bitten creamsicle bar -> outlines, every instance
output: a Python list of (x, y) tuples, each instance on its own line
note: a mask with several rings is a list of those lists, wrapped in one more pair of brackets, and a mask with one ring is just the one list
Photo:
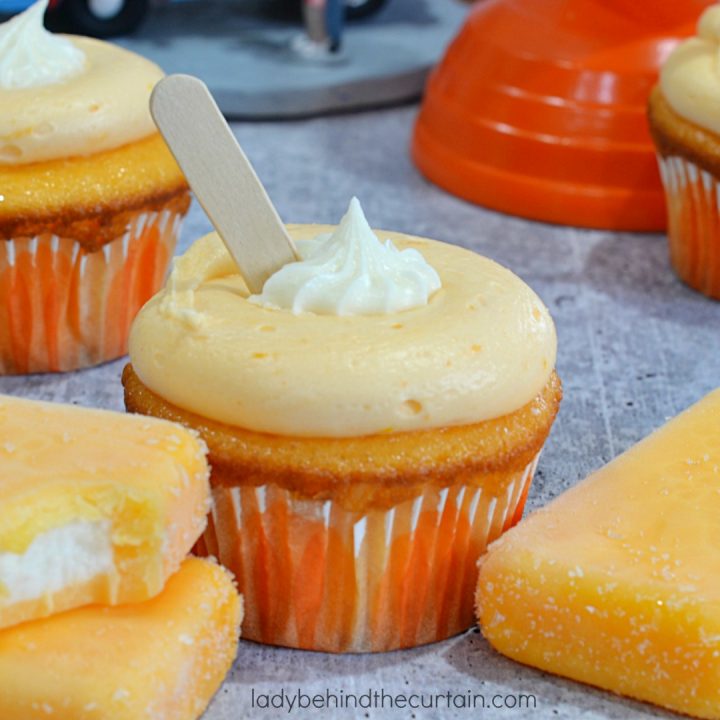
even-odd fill
[(714, 392), (596, 473), (532, 515), (493, 544), (481, 564), (477, 600), (483, 632), (495, 648), (517, 661), (701, 718), (720, 718), (720, 391)]
[(0, 396), (0, 628), (91, 603), (115, 604), (147, 600), (161, 591), (169, 575), (176, 571), (205, 526), (209, 500), (208, 471), (203, 443), (180, 426), (150, 418)]
[(200, 716), (231, 666), (237, 650), (241, 612), (241, 600), (227, 571), (212, 562), (189, 557), (171, 578), (161, 594), (143, 603), (113, 607), (89, 607), (76, 609), (53, 617), (17, 626), (0, 632), (0, 719), (5, 720), (189, 720), (194, 720)]

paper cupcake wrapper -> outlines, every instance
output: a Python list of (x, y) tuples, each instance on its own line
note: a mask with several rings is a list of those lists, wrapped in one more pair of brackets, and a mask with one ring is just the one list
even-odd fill
[(504, 484), (494, 475), (488, 486), (505, 488), (498, 497), (477, 486), (460, 484), (441, 489), (428, 485), (414, 498), (386, 510), (371, 511), (364, 514), (345, 510), (336, 503), (302, 499), (276, 485), (214, 488), (214, 507), (199, 552), (214, 555), (235, 574), (247, 608), (241, 636), (267, 644), (335, 652), (376, 652), (440, 641), (474, 625), (473, 601), (477, 576), (477, 561), (489, 544), (520, 519), (538, 458), (523, 470), (510, 475)]
[(660, 172), (665, 189), (668, 209), (668, 232), (671, 262), (677, 274), (686, 284), (710, 297), (720, 300), (720, 183), (713, 175), (691, 162), (678, 156), (658, 157)]
[(124, 235), (104, 245), (95, 252), (87, 252), (76, 240), (49, 234), (0, 241), (0, 375), (53, 371), (65, 371), (94, 365), (126, 354), (130, 324), (141, 307), (161, 286), (174, 250), (182, 214), (166, 208), (156, 212), (138, 212), (131, 220)]

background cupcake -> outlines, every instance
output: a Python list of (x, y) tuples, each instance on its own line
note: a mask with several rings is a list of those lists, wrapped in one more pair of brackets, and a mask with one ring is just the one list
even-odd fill
[(672, 265), (680, 278), (690, 286), (711, 297), (720, 299), (720, 70), (717, 60), (720, 49), (720, 6), (714, 6), (705, 11), (698, 25), (698, 36), (682, 43), (670, 56), (662, 68), (660, 81), (653, 91), (649, 103), (649, 118), (651, 131), (658, 150), (660, 169), (666, 193), (668, 212), (668, 233)]
[(162, 73), (153, 63), (111, 44), (87, 38), (51, 35), (41, 26), (46, 2), (41, 2), (0, 26), (0, 373), (62, 371), (95, 364), (125, 354), (130, 323), (139, 308), (160, 287), (174, 249), (180, 219), (189, 206), (189, 194), (185, 180), (153, 124), (148, 109), (149, 94)]
[(561, 391), (554, 369), (556, 342), (553, 323), (541, 301), (519, 278), (493, 262), (455, 246), (386, 232), (394, 244), (381, 244), (368, 225), (356, 202), (338, 227), (291, 226), (304, 262), (288, 264), (266, 282), (262, 295), (251, 297), (229, 254), (215, 234), (199, 240), (176, 264), (166, 288), (143, 308), (132, 328), (130, 350), (132, 363), (123, 375), (128, 410), (177, 420), (198, 430), (208, 444), (215, 504), (204, 545), (235, 573), (248, 605), (242, 636), (266, 643), (337, 652), (390, 650), (443, 639), (472, 626), (476, 562), (486, 545), (519, 519), (539, 454), (557, 412)]

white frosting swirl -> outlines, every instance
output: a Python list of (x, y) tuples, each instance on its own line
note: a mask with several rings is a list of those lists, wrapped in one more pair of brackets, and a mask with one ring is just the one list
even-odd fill
[(301, 260), (285, 265), (267, 280), (260, 295), (251, 296), (250, 301), (265, 307), (287, 309), (296, 314), (307, 312), (325, 315), (363, 315), (386, 314), (426, 305), (431, 295), (442, 286), (437, 272), (426, 261), (420, 252), (412, 248), (400, 250), (388, 238), (382, 243), (370, 227), (357, 198), (352, 198), (347, 212), (334, 232), (320, 235), (311, 240), (299, 241), (297, 247)]
[(49, 0), (40, 0), (23, 12), (0, 25), (0, 87), (7, 89), (16, 89), (36, 87), (58, 83), (80, 73), (85, 65), (85, 54), (67, 38), (50, 33), (44, 28), (43, 19)]

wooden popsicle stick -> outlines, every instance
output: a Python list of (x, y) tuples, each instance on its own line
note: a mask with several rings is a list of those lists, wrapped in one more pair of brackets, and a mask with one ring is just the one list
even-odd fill
[(200, 79), (188, 75), (176, 74), (162, 78), (154, 88), (150, 101), (150, 110), (157, 126), (186, 177), (194, 193), (230, 252), (252, 293), (259, 293), (268, 277), (285, 264), (298, 259), (295, 247), (268, 195), (221, 113), (207, 87)]

